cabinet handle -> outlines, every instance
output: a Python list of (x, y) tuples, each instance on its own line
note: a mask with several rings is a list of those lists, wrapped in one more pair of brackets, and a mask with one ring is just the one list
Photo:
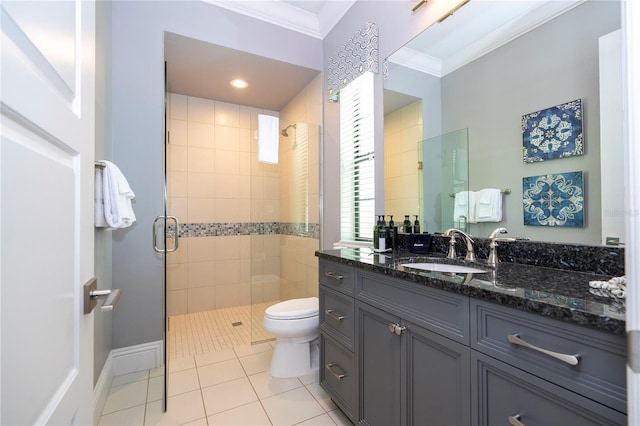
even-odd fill
[(326, 309), (325, 312), (325, 314), (334, 319), (338, 321), (342, 321), (345, 317), (341, 315), (337, 312), (332, 309)]
[[(341, 380), (347, 376), (346, 372), (335, 363), (329, 363), (327, 364), (326, 365), (326, 369), (335, 377), (339, 380)], [(338, 367), (341, 371), (342, 372), (338, 372), (334, 371), (334, 367)]]
[(340, 275), (330, 271), (328, 271), (324, 273), (326, 277), (334, 279), (338, 281), (342, 281), (344, 279), (344, 275)]
[(402, 326), (396, 323), (390, 323), (388, 327), (389, 331), (389, 332), (393, 333), (397, 335), (401, 335), (402, 334), (406, 331), (406, 327), (404, 326)]
[(564, 354), (547, 350), (536, 346), (529, 343), (519, 338), (519, 334), (509, 334), (508, 337), (508, 342), (525, 347), (540, 352), (557, 359), (566, 363), (573, 366), (578, 365), (579, 361), (579, 355), (572, 355)]
[(509, 416), (508, 415), (508, 420), (510, 425), (515, 426), (524, 426), (524, 424), (520, 421), (521, 417), (519, 414), (515, 414), (517, 415)]

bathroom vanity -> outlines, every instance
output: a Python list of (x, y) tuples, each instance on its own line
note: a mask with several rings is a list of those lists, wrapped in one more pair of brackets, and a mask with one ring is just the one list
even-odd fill
[[(513, 425), (626, 424), (626, 348), (624, 306), (612, 299), (589, 293), (589, 280), (607, 280), (610, 276), (505, 262), (492, 269), (480, 263), (473, 264), (487, 273), (449, 273), (425, 271), (402, 265), (420, 259), (374, 254), (368, 249), (319, 250), (321, 356), (320, 360), (320, 383), (346, 415), (356, 424), (385, 425), (478, 425), (509, 424)], [(429, 256), (428, 261), (454, 265), (460, 262)]]

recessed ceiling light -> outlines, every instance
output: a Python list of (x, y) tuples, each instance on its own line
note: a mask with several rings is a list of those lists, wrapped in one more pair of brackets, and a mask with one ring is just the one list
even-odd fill
[(235, 79), (230, 82), (230, 83), (233, 87), (238, 88), (244, 88), (248, 87), (248, 83), (245, 81), (241, 79)]

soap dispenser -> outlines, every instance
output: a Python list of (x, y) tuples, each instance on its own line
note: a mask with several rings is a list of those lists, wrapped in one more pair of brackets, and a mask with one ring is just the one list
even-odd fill
[(393, 249), (394, 251), (397, 247), (397, 242), (398, 236), (397, 238), (398, 229), (393, 220), (393, 215), (388, 215), (390, 216), (389, 227), (389, 238), (390, 240), (389, 247)]
[(409, 215), (405, 215), (405, 218), (403, 224), (403, 232), (407, 234), (411, 234), (412, 232), (412, 225), (409, 217), (411, 217)]
[(378, 229), (378, 250), (382, 251), (386, 251), (388, 247), (387, 243), (387, 239), (388, 233), (387, 225), (384, 219), (384, 215), (381, 216), (382, 219), (380, 225)]
[(417, 234), (419, 234), (421, 230), (420, 229), (420, 224), (418, 219), (418, 215), (414, 215), (415, 217), (415, 221), (413, 227), (413, 232)]

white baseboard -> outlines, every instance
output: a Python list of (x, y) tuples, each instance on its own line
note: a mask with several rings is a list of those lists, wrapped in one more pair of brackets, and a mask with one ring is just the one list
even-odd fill
[(163, 364), (163, 345), (162, 341), (157, 341), (138, 345), (115, 349), (109, 353), (94, 389), (93, 396), (93, 402), (94, 424), (98, 424), (99, 418), (103, 410), (114, 376), (132, 373), (161, 367)]
[(155, 341), (133, 346), (122, 348), (112, 350), (110, 356), (113, 356), (113, 375), (115, 376), (161, 367), (163, 364), (163, 345), (162, 341)]

